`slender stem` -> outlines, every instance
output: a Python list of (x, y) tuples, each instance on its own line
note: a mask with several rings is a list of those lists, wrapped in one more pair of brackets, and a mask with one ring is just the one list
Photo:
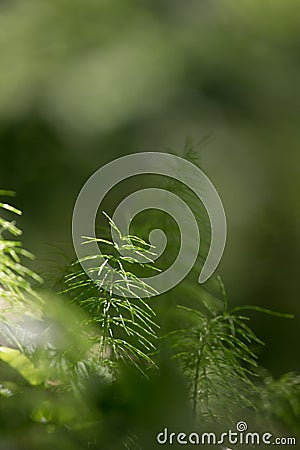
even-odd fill
[(223, 297), (223, 313), (226, 313), (227, 311), (228, 306), (227, 301), (227, 296), (226, 292), (225, 287), (222, 280), (220, 276), (217, 277), (217, 278), (220, 285), (222, 297)]
[(199, 381), (199, 375), (204, 344), (204, 340), (200, 330), (199, 335), (199, 344), (197, 353), (196, 366), (195, 374), (194, 379), (193, 400), (193, 411), (194, 421), (196, 420), (197, 412), (198, 389)]

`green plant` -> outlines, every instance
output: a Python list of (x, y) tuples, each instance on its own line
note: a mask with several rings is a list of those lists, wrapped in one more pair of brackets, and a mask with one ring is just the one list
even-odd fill
[(288, 318), (293, 316), (286, 314), (278, 313), (254, 306), (245, 306), (228, 309), (227, 299), (223, 283), (219, 277), (221, 289), (223, 293), (223, 309), (220, 313), (207, 308), (202, 311), (178, 305), (186, 317), (186, 326), (172, 332), (165, 337), (173, 348), (175, 358), (179, 363), (190, 382), (190, 389), (194, 416), (194, 420), (222, 420), (222, 417), (234, 421), (234, 417), (241, 408), (251, 409), (254, 415), (259, 394), (255, 379), (259, 377), (257, 357), (254, 348), (264, 344), (253, 332), (247, 324), (250, 318), (239, 313), (244, 310), (251, 309)]
[[(112, 450), (123, 448), (132, 449), (152, 449), (156, 433), (162, 425), (183, 426), (193, 416), (195, 426), (205, 423), (215, 427), (220, 423), (232, 423), (245, 415), (255, 421), (262, 417), (276, 430), (283, 426), (297, 433), (299, 413), (299, 377), (295, 374), (288, 374), (278, 381), (262, 374), (257, 360), (256, 345), (263, 345), (247, 324), (248, 319), (241, 311), (249, 309), (290, 317), (254, 306), (241, 306), (229, 309), (224, 287), (219, 277), (214, 279), (218, 282), (218, 296), (199, 288), (200, 296), (194, 308), (181, 303), (174, 314), (175, 325), (170, 332), (158, 339), (159, 327), (157, 323), (163, 324), (167, 315), (160, 312), (158, 319), (147, 295), (154, 292), (132, 272), (156, 269), (152, 262), (154, 254), (153, 248), (143, 240), (133, 235), (123, 237), (109, 217), (109, 223), (119, 235), (118, 245), (106, 238), (95, 238), (103, 251), (101, 265), (97, 264), (98, 257), (90, 256), (94, 264), (91, 269), (100, 275), (100, 281), (95, 282), (80, 268), (80, 261), (75, 262), (66, 278), (67, 287), (60, 296), (39, 291), (34, 283), (41, 282), (41, 278), (22, 265), (21, 258), (31, 256), (11, 236), (19, 236), (20, 232), (13, 221), (1, 217), (0, 250), (1, 278), (1, 333), (3, 341), (0, 347), (0, 395), (3, 401), (0, 407), (0, 418), (5, 414), (7, 418), (2, 425), (2, 438), (6, 447), (22, 448), (14, 428), (22, 427), (23, 437), (31, 449), (52, 448), (76, 450), (105, 448)], [(21, 213), (5, 203), (0, 203), (1, 207), (9, 213)], [(37, 427), (46, 427), (47, 434), (36, 433)], [(142, 265), (137, 257), (142, 254), (148, 261)], [(91, 238), (85, 238), (83, 245), (89, 245)], [(33, 322), (27, 323), (28, 314)], [(33, 330), (37, 323), (38, 331)]]
[[(80, 268), (66, 277), (67, 288), (64, 292), (72, 295), (73, 302), (79, 305), (89, 313), (85, 323), (95, 325), (95, 333), (90, 339), (96, 343), (99, 362), (111, 365), (118, 360), (129, 361), (141, 370), (140, 360), (142, 360), (149, 366), (155, 365), (151, 355), (156, 349), (155, 342), (157, 337), (156, 332), (158, 325), (154, 322), (155, 314), (149, 303), (149, 296), (153, 293), (153, 289), (127, 269), (129, 265), (145, 268), (155, 269), (152, 264), (153, 248), (143, 240), (133, 235), (123, 236), (111, 219), (107, 216), (110, 224), (118, 234), (120, 243), (111, 242), (102, 238), (85, 238), (82, 245), (89, 245), (92, 241), (104, 245), (108, 251), (102, 255), (91, 255), (85, 258), (95, 262), (87, 275), (80, 266), (80, 260), (73, 265)], [(100, 278), (100, 282), (96, 282), (88, 276), (97, 273)], [(147, 263), (140, 263), (138, 257), (142, 255), (146, 259)], [(96, 264), (101, 257), (101, 264)], [(143, 300), (148, 296), (148, 301)]]
[[(14, 239), (22, 234), (21, 230), (16, 226), (15, 221), (9, 220), (8, 218), (0, 217), (0, 272), (1, 276), (0, 281), (0, 318), (1, 324), (0, 333), (4, 341), (21, 349), (25, 337), (22, 331), (22, 323), (24, 316), (39, 315), (39, 308), (41, 304), (41, 298), (32, 286), (32, 281), (39, 283), (42, 282), (41, 278), (35, 273), (22, 263), (22, 258), (32, 259), (33, 255), (22, 247), (21, 242)], [(6, 203), (0, 202), (0, 209), (13, 214), (21, 215), (21, 211)], [(0, 191), (0, 196), (14, 196), (14, 193), (10, 191)]]
[(247, 318), (234, 315), (227, 311), (222, 314), (213, 316), (204, 314), (198, 310), (181, 307), (188, 318), (189, 326), (172, 333), (168, 337), (172, 337), (171, 344), (175, 352), (175, 357), (189, 380), (194, 418), (207, 421), (227, 419), (231, 414), (234, 416), (239, 408), (254, 408), (255, 387), (251, 379), (257, 366), (256, 356), (251, 349), (250, 344), (255, 343), (262, 344), (244, 322)]

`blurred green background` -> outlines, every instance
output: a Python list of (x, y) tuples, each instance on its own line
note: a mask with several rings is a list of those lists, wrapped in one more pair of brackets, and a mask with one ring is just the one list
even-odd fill
[(186, 2), (175, 0), (136, 1), (132, 0), (68, 0), (34, 1), (1, 0), (0, 5), (0, 187), (17, 191), (16, 205), (26, 213), (18, 222), (24, 233), (24, 245), (36, 254), (35, 268), (46, 271), (61, 250), (72, 256), (71, 227), (72, 211), (77, 195), (86, 179), (102, 165), (119, 156), (140, 151), (175, 151), (181, 155), (187, 137), (198, 143), (202, 168), (214, 183), (223, 201), (228, 221), (228, 242), (219, 271), (223, 278), (231, 305), (249, 303), (295, 314), (293, 321), (256, 315), (251, 326), (267, 344), (259, 361), (276, 376), (291, 370), (300, 371), (298, 343), (300, 339), (299, 269), (300, 265), (300, 87), (300, 3), (296, 0), (238, 0), (190, 0)]

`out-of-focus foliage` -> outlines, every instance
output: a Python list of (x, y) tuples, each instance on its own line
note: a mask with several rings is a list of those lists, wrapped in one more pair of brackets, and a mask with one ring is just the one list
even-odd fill
[[(130, 0), (97, 1), (89, 0), (83, 2), (30, 0), (25, 3), (16, 0), (1, 2), (1, 34), (0, 38), (1, 58), (1, 114), (4, 119), (11, 119), (34, 110), (57, 127), (87, 133), (111, 130), (149, 114), (157, 112), (163, 105), (180, 98), (189, 100), (192, 108), (198, 102), (204, 112), (210, 117), (213, 105), (230, 109), (232, 113), (247, 116), (259, 114), (262, 120), (272, 120), (271, 114), (279, 114), (283, 121), (296, 112), (299, 101), (297, 96), (299, 68), (296, 62), (297, 58), (300, 6), (295, 0), (261, 3), (257, 1), (228, 2), (191, 0), (188, 4), (179, 1), (141, 2)], [(183, 106), (185, 114), (188, 107), (187, 100)]]
[(262, 410), (265, 409), (269, 415), (271, 413), (272, 419), (282, 426), (282, 420), (286, 427), (293, 431), (295, 434), (299, 434), (300, 430), (300, 423), (299, 419), (300, 409), (300, 376), (294, 373), (288, 373), (276, 380), (275, 380), (270, 376), (265, 377), (265, 385), (262, 391)]
[(37, 385), (42, 383), (45, 379), (45, 375), (34, 367), (30, 360), (18, 350), (8, 347), (0, 346), (0, 360), (3, 361), (18, 372), (21, 375), (32, 385)]
[[(131, 120), (138, 115), (149, 113), (172, 94), (183, 67), (183, 61), (179, 58), (165, 27), (147, 5), (132, 1), (100, 1), (88, 0), (84, 5), (80, 2), (58, 1), (50, 2), (29, 1), (26, 5), (22, 2), (4, 3), (1, 9), (1, 35), (0, 42), (3, 68), (0, 81), (2, 88), (0, 94), (2, 116), (8, 117), (8, 108), (11, 115), (22, 114), (29, 108), (35, 109), (59, 127), (68, 127), (69, 131), (78, 128), (89, 133), (114, 128)], [(158, 99), (152, 95), (159, 91)]]

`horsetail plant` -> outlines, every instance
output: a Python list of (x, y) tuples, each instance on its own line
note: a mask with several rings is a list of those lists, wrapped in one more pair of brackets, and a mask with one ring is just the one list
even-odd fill
[[(22, 350), (22, 334), (24, 334), (21, 324), (23, 315), (38, 315), (41, 299), (35, 290), (32, 286), (32, 282), (41, 283), (41, 278), (34, 272), (22, 264), (22, 258), (33, 259), (33, 255), (22, 247), (21, 242), (14, 239), (19, 237), (22, 233), (20, 229), (16, 226), (15, 221), (9, 220), (8, 218), (0, 217), (0, 318), (1, 324), (0, 331), (2, 341), (18, 348)], [(9, 213), (21, 215), (21, 211), (13, 207), (7, 203), (0, 202), (0, 209)], [(12, 191), (5, 191), (1, 190), (0, 196), (9, 196), (11, 197), (15, 195)]]
[[(150, 367), (155, 365), (152, 355), (156, 349), (156, 331), (159, 327), (155, 320), (155, 312), (149, 303), (150, 293), (152, 296), (155, 290), (128, 270), (128, 266), (135, 267), (139, 269), (148, 269), (157, 270), (152, 264), (154, 255), (152, 246), (140, 238), (130, 235), (123, 235), (112, 220), (104, 213), (108, 220), (110, 225), (117, 233), (119, 238), (118, 243), (102, 238), (84, 238), (83, 245), (87, 245), (94, 242), (105, 247), (106, 251), (103, 255), (92, 255), (85, 259), (95, 260), (95, 265), (90, 269), (90, 273), (96, 272), (101, 281), (97, 282), (90, 278), (80, 266), (80, 259), (72, 265), (78, 269), (66, 276), (67, 287), (64, 292), (71, 295), (73, 301), (87, 311), (89, 316), (85, 323), (94, 324), (95, 334), (89, 338), (95, 342), (99, 361), (112, 367), (118, 360), (129, 362), (144, 372), (143, 366)], [(140, 262), (141, 255), (147, 261), (144, 263)], [(97, 260), (101, 256), (101, 264), (97, 266)]]

